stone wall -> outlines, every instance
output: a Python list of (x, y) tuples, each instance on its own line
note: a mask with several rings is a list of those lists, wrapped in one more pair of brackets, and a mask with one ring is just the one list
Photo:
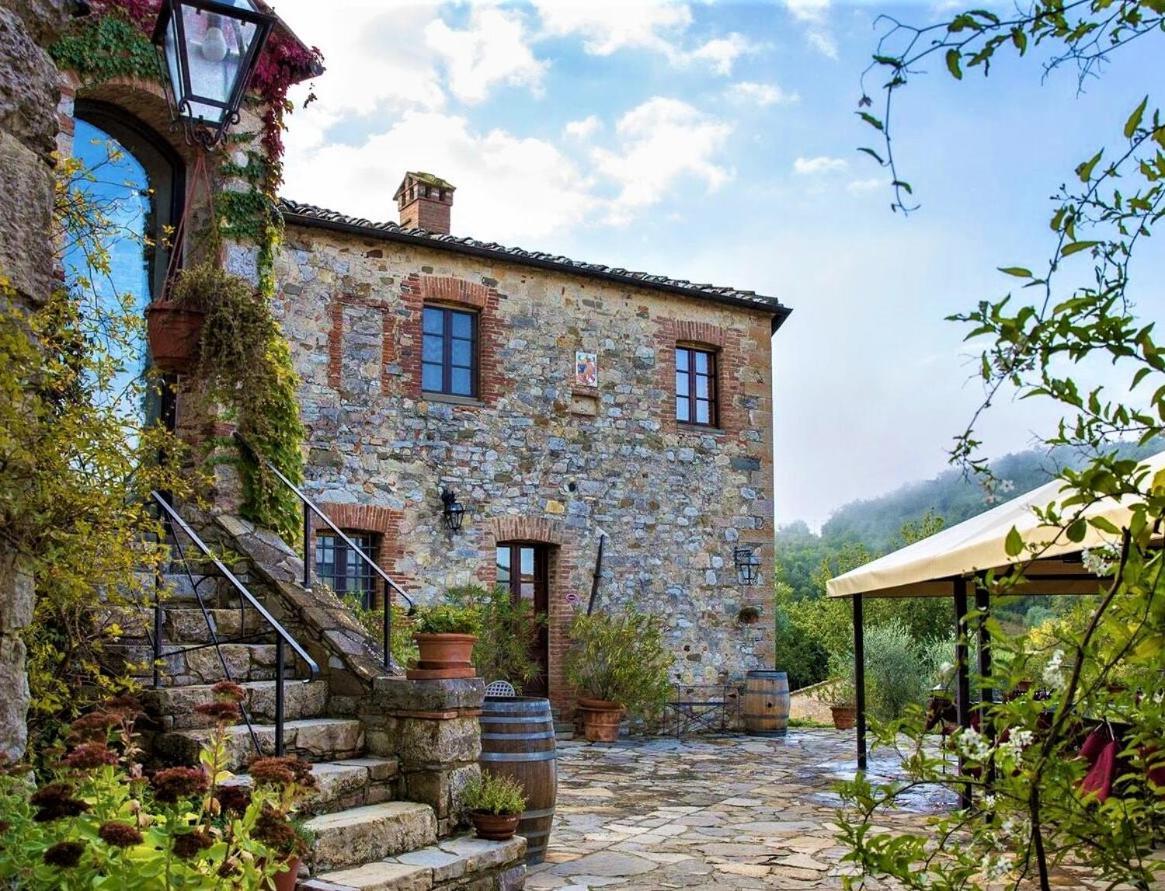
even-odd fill
[[(741, 607), (752, 604), (768, 617), (770, 578), (751, 588), (738, 585), (732, 561), (733, 546), (752, 545), (766, 567), (772, 558), (772, 459), (770, 317), (766, 312), (439, 250), (292, 225), (275, 269), (282, 292), (276, 302), (301, 380), (301, 406), (309, 432), (309, 491), (342, 524), (383, 534), (380, 558), (386, 570), (423, 600), (434, 600), (451, 584), (495, 582), (495, 543), (516, 540), (546, 543), (550, 549), (550, 682), (552, 697), (563, 702), (567, 693), (561, 672), (565, 622), (589, 597), (600, 535), (606, 535), (599, 607), (636, 607), (666, 618), (677, 682), (716, 683), (772, 663), (771, 621), (746, 626), (736, 620)], [(420, 393), (420, 309), (427, 302), (469, 307), (480, 313), (481, 373), (480, 399), (440, 401)], [(674, 414), (674, 353), (677, 342), (705, 345), (720, 354), (721, 429), (677, 425)], [(459, 534), (445, 530), (438, 491), (450, 486), (470, 511)], [(594, 390), (574, 386), (573, 362), (576, 349), (598, 355), (599, 385)]]
[[(21, 310), (31, 309), (46, 301), (53, 283), (54, 268), (51, 223), (53, 208), (53, 171), (56, 133), (57, 71), (44, 49), (65, 21), (65, 0), (10, 0), (0, 7), (0, 275), (10, 281)], [(26, 650), (20, 634), (32, 619), (33, 579), (19, 569), (16, 556), (0, 545), (0, 686), (5, 692), (0, 710), (0, 756), (19, 758), (24, 752), (27, 740), (26, 716), (29, 698), (25, 667)]]

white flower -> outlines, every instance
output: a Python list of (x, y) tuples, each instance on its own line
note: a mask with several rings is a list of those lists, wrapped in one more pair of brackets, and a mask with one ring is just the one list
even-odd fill
[(1064, 654), (1062, 650), (1057, 649), (1053, 653), (1043, 671), (1043, 680), (1046, 686), (1059, 689), (1063, 687), (1065, 682), (1062, 666), (1064, 658)]
[(1024, 748), (1031, 744), (1034, 738), (1034, 734), (1029, 730), (1024, 729), (1022, 730), (1017, 730), (1010, 734), (1008, 739), (999, 744), (1000, 755), (1015, 760), (1019, 759)]
[(990, 754), (991, 748), (989, 743), (985, 737), (973, 728), (966, 728), (959, 733), (956, 742), (959, 752), (966, 758), (973, 760), (982, 761)]

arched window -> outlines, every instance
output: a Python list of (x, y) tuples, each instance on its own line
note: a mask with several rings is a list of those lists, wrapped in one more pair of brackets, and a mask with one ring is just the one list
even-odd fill
[(169, 413), (154, 394), (137, 386), (150, 361), (142, 325), (127, 335), (117, 320), (123, 314), (140, 318), (151, 301), (162, 292), (170, 259), (167, 239), (181, 215), (184, 192), (183, 163), (175, 151), (144, 124), (113, 105), (79, 100), (76, 105), (72, 155), (81, 164), (72, 184), (99, 221), (90, 238), (72, 238), (66, 245), (64, 261), (67, 282), (80, 288), (90, 303), (98, 337), (104, 324), (110, 334), (103, 345), (119, 369), (101, 388), (101, 397), (117, 404), (117, 408), (148, 422)]

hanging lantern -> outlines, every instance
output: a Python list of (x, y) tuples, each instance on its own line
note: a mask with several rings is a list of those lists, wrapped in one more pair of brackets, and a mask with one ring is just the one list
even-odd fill
[(443, 503), (443, 515), (446, 526), (452, 532), (456, 532), (461, 529), (465, 511), (465, 507), (457, 499), (454, 491), (442, 488), (441, 499)]
[(254, 0), (164, 0), (152, 39), (158, 49), (168, 81), (170, 98), (175, 116), (184, 123), (192, 140), (207, 148), (216, 144), (227, 129), (239, 120), (239, 109), (246, 89), (276, 17)]

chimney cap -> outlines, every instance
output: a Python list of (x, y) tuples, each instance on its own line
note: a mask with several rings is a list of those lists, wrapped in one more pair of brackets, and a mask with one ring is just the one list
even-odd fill
[(451, 192), (455, 191), (455, 187), (447, 181), (430, 173), (422, 171), (407, 171), (393, 197), (398, 202), (410, 181), (427, 185)]

